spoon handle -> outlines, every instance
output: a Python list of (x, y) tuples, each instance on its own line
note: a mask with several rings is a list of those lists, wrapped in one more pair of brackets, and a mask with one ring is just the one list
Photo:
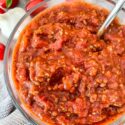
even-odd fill
[(121, 9), (125, 1), (125, 0), (118, 0), (117, 4), (115, 6), (107, 18), (103, 24), (100, 28), (98, 32), (97, 33), (97, 34), (99, 37), (103, 34), (105, 30), (110, 24), (114, 19), (118, 13)]

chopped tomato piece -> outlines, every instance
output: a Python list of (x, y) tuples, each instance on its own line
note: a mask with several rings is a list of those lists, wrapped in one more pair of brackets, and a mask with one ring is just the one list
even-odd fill
[(5, 48), (5, 45), (1, 43), (0, 44), (0, 60), (3, 60)]
[[(8, 8), (12, 8), (16, 7), (19, 2), (19, 0), (12, 0), (12, 3), (10, 7)], [(4, 7), (2, 8), (7, 8), (6, 0), (0, 0), (0, 6)]]
[(1, 7), (0, 9), (0, 14), (6, 13), (5, 12)]
[[(45, 1), (43, 0), (31, 0), (27, 3), (26, 7), (25, 7), (27, 11), (28, 11), (34, 7), (41, 2)], [(46, 8), (45, 6), (47, 5), (43, 6), (42, 6), (35, 10), (31, 15), (34, 16), (36, 15)]]

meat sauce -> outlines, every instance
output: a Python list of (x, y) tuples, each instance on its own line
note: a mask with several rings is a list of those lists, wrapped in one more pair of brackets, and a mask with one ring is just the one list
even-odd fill
[(27, 105), (36, 116), (46, 122), (56, 125), (91, 125), (99, 123), (109, 118), (125, 111), (125, 26), (119, 24), (117, 20), (113, 22), (101, 38), (98, 38), (96, 34), (99, 28), (106, 18), (108, 14), (107, 10), (85, 3), (79, 2), (77, 3), (63, 4), (43, 12), (34, 19), (23, 31), (19, 38), (13, 53), (13, 78), (15, 82), (19, 96), (23, 101), (24, 105)]

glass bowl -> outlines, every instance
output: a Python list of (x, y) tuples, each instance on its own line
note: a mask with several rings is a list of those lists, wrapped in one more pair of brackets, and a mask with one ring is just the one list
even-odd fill
[[(66, 0), (46, 0), (37, 5), (33, 8), (25, 15), (23, 17), (18, 23), (11, 34), (7, 44), (5, 53), (4, 62), (4, 75), (6, 83), (7, 88), (10, 95), (13, 101), (13, 102), (17, 109), (19, 109), (21, 113), (25, 116), (27, 120), (33, 124), (38, 125), (36, 124), (45, 125), (44, 123), (43, 123), (33, 115), (31, 115), (21, 103), (21, 102), (16, 91), (16, 89), (13, 83), (11, 71), (12, 69), (11, 64), (12, 66), (12, 53), (19, 34), (24, 27), (32, 20), (32, 17), (29, 15), (37, 9), (42, 6), (42, 7), (47, 5), (47, 8), (50, 8), (65, 1)], [(115, 4), (116, 3), (111, 0), (83, 0), (85, 1), (96, 5), (99, 6), (103, 7), (111, 11)], [(118, 16), (120, 21), (120, 23), (125, 24), (125, 12), (124, 8), (119, 12)], [(111, 124), (114, 125), (119, 125), (123, 123), (124, 124), (125, 117), (122, 114), (121, 118), (120, 118), (113, 123)]]

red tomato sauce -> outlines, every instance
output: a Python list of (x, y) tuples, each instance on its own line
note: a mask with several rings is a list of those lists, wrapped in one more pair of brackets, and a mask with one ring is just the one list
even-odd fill
[(46, 121), (46, 122), (51, 121), (55, 125), (89, 125), (96, 124), (125, 111), (125, 26), (120, 24), (115, 20), (100, 39), (96, 34), (99, 28), (106, 18), (108, 14), (107, 10), (88, 4), (82, 2), (73, 4), (69, 3), (60, 5), (49, 10), (43, 12), (36, 17), (24, 30), (20, 36), (13, 53), (13, 78), (17, 87), (18, 94), (23, 101), (37, 117)]

